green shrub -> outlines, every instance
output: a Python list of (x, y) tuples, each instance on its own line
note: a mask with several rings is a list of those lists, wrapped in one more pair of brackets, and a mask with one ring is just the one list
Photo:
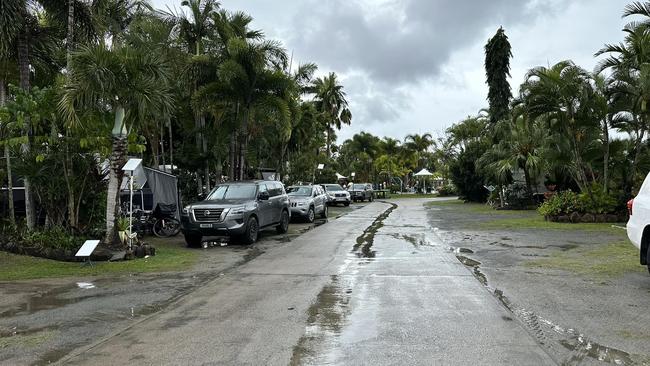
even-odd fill
[(597, 214), (612, 213), (616, 212), (618, 207), (618, 201), (615, 195), (606, 193), (603, 189), (601, 185), (593, 184), (590, 188), (591, 194), (588, 192), (583, 192), (578, 195), (579, 204), (583, 211), (587, 213)]
[(581, 211), (581, 205), (577, 194), (571, 191), (561, 191), (551, 196), (539, 207), (538, 212), (544, 216), (555, 216), (565, 214), (569, 214), (577, 211)]
[(438, 191), (439, 196), (452, 196), (457, 194), (457, 192), (455, 186), (451, 184), (449, 184), (439, 188)]
[(14, 238), (15, 242), (22, 246), (54, 249), (75, 250), (81, 247), (85, 239), (77, 236), (72, 235), (61, 228), (55, 226), (54, 228), (46, 229), (29, 233), (24, 231), (20, 232), (16, 232)]

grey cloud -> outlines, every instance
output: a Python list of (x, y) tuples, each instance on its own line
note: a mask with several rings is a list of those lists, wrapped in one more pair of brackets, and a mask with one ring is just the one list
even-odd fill
[(302, 8), (297, 11), (295, 20), (297, 32), (287, 41), (303, 55), (308, 55), (339, 72), (345, 72), (351, 69), (364, 69), (373, 80), (389, 83), (412, 83), (427, 77), (436, 76), (453, 51), (475, 42), (487, 26), (509, 25), (531, 20), (536, 14), (548, 12), (548, 6), (540, 5), (537, 1), (505, 0), (479, 1), (448, 0), (420, 1), (412, 0), (390, 3), (381, 7), (365, 5), (359, 1), (334, 0), (326, 1), (310, 0), (303, 2)]

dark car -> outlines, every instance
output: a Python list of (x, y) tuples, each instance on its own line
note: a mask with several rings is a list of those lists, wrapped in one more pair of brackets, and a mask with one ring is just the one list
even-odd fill
[(371, 184), (367, 183), (355, 183), (349, 190), (351, 197), (354, 202), (361, 201), (366, 201), (372, 202), (374, 198), (374, 192)]
[(227, 236), (247, 244), (251, 244), (255, 242), (261, 229), (275, 227), (278, 233), (285, 233), (288, 229), (290, 218), (289, 200), (282, 183), (273, 181), (250, 181), (248, 182), (236, 182), (220, 184), (209, 194), (205, 200), (185, 207), (181, 215), (182, 229), (187, 245), (193, 247), (200, 246), (204, 237)]

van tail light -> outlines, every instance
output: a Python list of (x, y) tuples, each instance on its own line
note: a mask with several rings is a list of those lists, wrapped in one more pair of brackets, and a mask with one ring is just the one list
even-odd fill
[(631, 217), (633, 212), (633, 207), (634, 199), (630, 199), (627, 203), (627, 204), (628, 213)]

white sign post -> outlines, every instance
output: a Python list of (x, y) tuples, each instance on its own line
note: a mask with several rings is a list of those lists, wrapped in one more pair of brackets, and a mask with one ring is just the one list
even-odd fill
[(134, 171), (139, 168), (142, 162), (142, 159), (129, 159), (125, 165), (123, 166), (122, 170), (128, 173), (129, 175), (130, 204), (129, 205), (129, 224), (128, 245), (128, 249), (131, 250), (132, 248), (133, 237), (132, 226), (133, 201), (134, 179)]
[(93, 252), (99, 244), (100, 240), (87, 240), (78, 251), (75, 255), (75, 257), (79, 257), (84, 258), (84, 257), (88, 260), (84, 261), (84, 265), (88, 265), (92, 266), (92, 261), (91, 263), (90, 257)]

